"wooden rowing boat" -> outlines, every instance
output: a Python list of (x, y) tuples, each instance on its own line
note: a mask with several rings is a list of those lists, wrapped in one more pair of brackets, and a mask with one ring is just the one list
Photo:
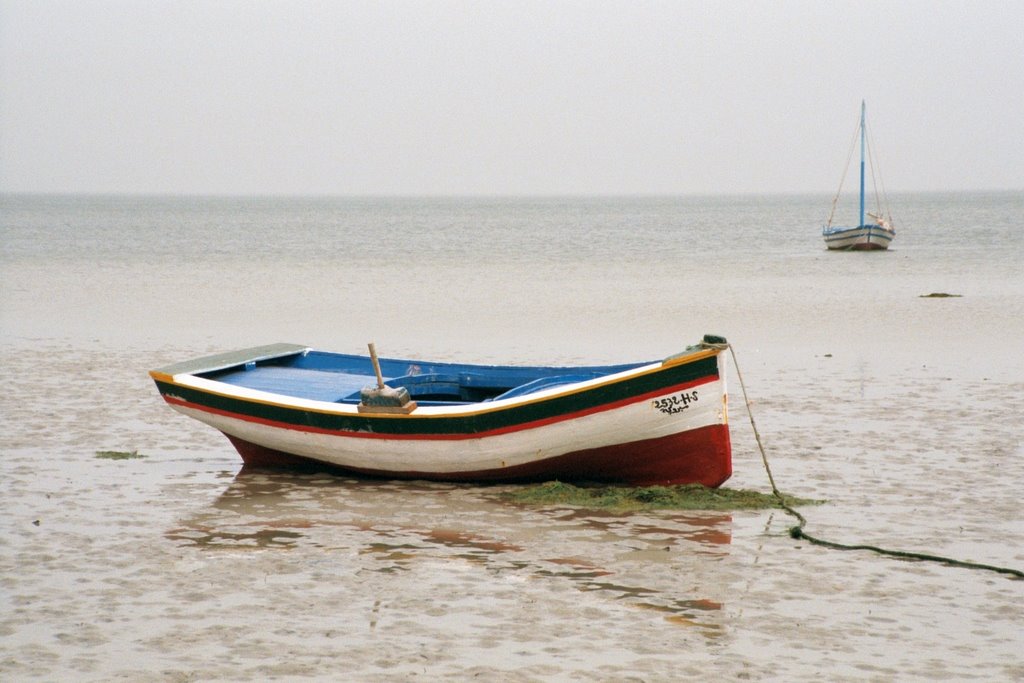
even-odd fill
[(698, 483), (715, 488), (731, 475), (731, 448), (727, 419), (724, 338), (708, 336), (700, 343), (662, 360), (614, 365), (568, 367), (479, 365), (380, 358), (364, 356), (325, 352), (294, 344), (273, 344), (176, 363), (149, 372), (169, 406), (224, 433), (248, 465), (259, 467), (319, 467), (381, 477), (451, 481), (506, 482), (546, 480), (612, 482), (640, 485)]

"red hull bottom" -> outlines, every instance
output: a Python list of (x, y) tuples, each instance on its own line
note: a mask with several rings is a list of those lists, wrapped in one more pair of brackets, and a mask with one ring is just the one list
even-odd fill
[(395, 479), (413, 479), (458, 482), (523, 482), (548, 480), (600, 482), (647, 486), (658, 485), (701, 484), (708, 487), (718, 487), (730, 477), (732, 472), (730, 435), (727, 425), (713, 425), (682, 433), (659, 438), (578, 451), (536, 462), (496, 469), (454, 472), (391, 471), (359, 468), (346, 468), (264, 447), (226, 434), (248, 467), (328, 470)]

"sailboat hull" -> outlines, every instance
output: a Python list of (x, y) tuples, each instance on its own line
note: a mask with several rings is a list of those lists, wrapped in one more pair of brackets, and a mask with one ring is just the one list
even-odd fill
[(834, 228), (822, 230), (827, 249), (832, 250), (863, 251), (872, 250), (887, 250), (894, 236), (894, 231), (877, 224), (871, 224), (850, 228)]

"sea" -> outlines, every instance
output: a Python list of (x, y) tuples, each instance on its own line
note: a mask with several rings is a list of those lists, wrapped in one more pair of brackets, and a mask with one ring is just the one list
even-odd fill
[[(892, 194), (896, 238), (887, 252), (828, 253), (819, 234), (832, 202), (824, 195), (629, 197), (235, 197), (0, 195), (0, 679), (11, 681), (689, 681), (1024, 681), (1024, 581), (1012, 574), (816, 545), (789, 535), (795, 519), (782, 510), (624, 512), (509, 501), (516, 487), (373, 480), (327, 474), (248, 471), (222, 435), (169, 409), (156, 392), (147, 370), (200, 355), (280, 341), (357, 354), (373, 341), (380, 355), (470, 362), (567, 364), (654, 360), (676, 353), (708, 333), (725, 336), (736, 353), (728, 377), (734, 472), (726, 487), (771, 493), (766, 462), (780, 491), (805, 499), (806, 532), (817, 538), (1024, 571), (1024, 192)], [(854, 202), (846, 197), (838, 212), (855, 220)]]

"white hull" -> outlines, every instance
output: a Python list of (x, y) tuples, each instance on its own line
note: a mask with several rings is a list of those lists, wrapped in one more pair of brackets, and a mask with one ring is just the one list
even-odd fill
[[(695, 387), (700, 398), (676, 414), (665, 413), (657, 407), (657, 401), (672, 398), (674, 392), (585, 416), (494, 435), (404, 439), (377, 437), (370, 433), (336, 433), (300, 430), (227, 416), (173, 403), (173, 408), (228, 435), (275, 450), (293, 454), (342, 468), (359, 470), (422, 471), (437, 473), (500, 469), (545, 460), (572, 452), (667, 436), (727, 422), (727, 401), (724, 379)], [(323, 402), (317, 409), (341, 412), (349, 408)], [(431, 409), (421, 407), (421, 415)]]
[(823, 235), (827, 248), (831, 250), (886, 250), (894, 237), (894, 232), (879, 225), (866, 225), (853, 228), (846, 228), (832, 229), (823, 231)]

